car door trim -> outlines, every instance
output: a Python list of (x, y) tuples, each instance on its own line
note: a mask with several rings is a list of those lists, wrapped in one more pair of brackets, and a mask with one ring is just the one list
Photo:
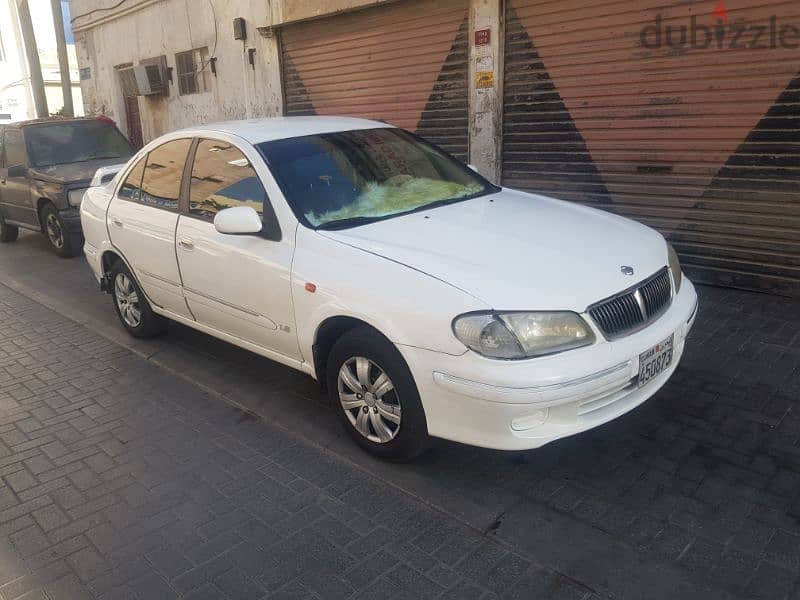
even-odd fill
[(184, 291), (188, 292), (227, 307), (241, 312), (250, 316), (265, 320), (273, 324), (275, 329), (277, 329), (277, 324), (270, 318), (265, 315), (259, 313), (245, 307), (240, 306), (199, 291), (195, 289), (183, 286)]
[(155, 274), (145, 270), (140, 270), (140, 273), (150, 278), (158, 280), (173, 286), (177, 288), (181, 288), (181, 283), (173, 281), (169, 279)]

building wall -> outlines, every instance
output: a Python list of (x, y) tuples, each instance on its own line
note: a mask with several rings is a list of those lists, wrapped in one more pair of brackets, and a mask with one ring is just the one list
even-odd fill
[[(106, 114), (116, 120), (125, 131), (127, 126), (123, 96), (115, 67), (165, 55), (169, 67), (175, 69), (175, 53), (205, 46), (217, 59), (217, 77), (210, 77), (211, 87), (207, 93), (180, 96), (174, 81), (167, 97), (138, 97), (144, 141), (185, 126), (218, 120), (280, 115), (283, 110), (283, 98), (277, 26), (318, 19), (389, 2), (401, 3), (407, 0), (206, 0), (148, 0), (130, 1), (114, 10), (99, 10), (114, 4), (108, 0), (71, 0), (78, 57), (83, 76), (81, 83), (87, 114)], [(497, 182), (501, 79), (499, 75), (500, 6), (498, 0), (469, 0), (470, 39), (476, 26), (492, 28), (492, 44), (470, 52), (470, 81), (477, 70), (495, 70), (494, 85), (478, 89), (471, 85), (470, 120), (471, 161), (486, 175)], [(245, 43), (234, 40), (232, 22), (237, 16), (246, 18), (248, 38)], [(247, 49), (255, 48), (255, 69), (248, 64)]]
[[(168, 96), (143, 96), (138, 99), (145, 142), (167, 132), (194, 124), (219, 120), (278, 115), (281, 110), (279, 67), (276, 39), (261, 36), (256, 28), (268, 23), (268, 13), (259, 3), (243, 0), (224, 2), (217, 0), (187, 3), (182, 0), (165, 0), (158, 2), (141, 2), (112, 18), (108, 16), (94, 24), (85, 25), (79, 16), (99, 3), (86, 1), (73, 3), (77, 52), (82, 71), (82, 86), (87, 114), (106, 114), (127, 127), (121, 86), (116, 67), (134, 63), (164, 55), (173, 74)], [(206, 47), (210, 55), (216, 57), (216, 76), (211, 73), (210, 64), (205, 68), (209, 91), (182, 96), (178, 92), (175, 53)], [(234, 41), (232, 22), (237, 17), (245, 17), (247, 24), (247, 41)], [(255, 49), (253, 67), (248, 62), (248, 49)]]

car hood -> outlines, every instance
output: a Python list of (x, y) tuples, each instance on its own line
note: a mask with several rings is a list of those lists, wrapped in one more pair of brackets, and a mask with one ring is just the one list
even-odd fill
[[(321, 235), (402, 264), (448, 283), (472, 295), (497, 310), (569, 310), (583, 313), (589, 305), (622, 291), (667, 265), (666, 243), (660, 234), (641, 224), (606, 212), (542, 196), (504, 189), (495, 194), (344, 230), (318, 231)], [(621, 266), (633, 267), (634, 276), (623, 274)]]
[(100, 167), (122, 163), (126, 159), (116, 158), (65, 164), (42, 167), (30, 167), (29, 174), (31, 178), (49, 182), (50, 183), (67, 184), (83, 182), (89, 183), (96, 172)]

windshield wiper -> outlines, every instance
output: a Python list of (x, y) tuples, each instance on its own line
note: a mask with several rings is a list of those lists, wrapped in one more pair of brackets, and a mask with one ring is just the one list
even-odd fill
[(407, 214), (424, 211), (473, 199), (491, 193), (485, 189), (468, 195), (460, 196), (434, 201), (428, 204), (417, 207), (403, 214)]
[(87, 162), (93, 160), (116, 159), (122, 157), (118, 154), (107, 154), (103, 155), (95, 155), (91, 156), (85, 161), (83, 162)]
[(317, 226), (316, 229), (321, 230), (333, 230), (344, 229), (370, 223), (384, 219), (387, 217), (379, 216), (358, 216), (330, 221)]
[(59, 166), (71, 164), (78, 164), (90, 162), (96, 160), (116, 159), (123, 158), (119, 155), (100, 155), (98, 156), (93, 156), (77, 160), (71, 160), (59, 161), (50, 163), (42, 164), (36, 163), (35, 166), (42, 168), (55, 166)]

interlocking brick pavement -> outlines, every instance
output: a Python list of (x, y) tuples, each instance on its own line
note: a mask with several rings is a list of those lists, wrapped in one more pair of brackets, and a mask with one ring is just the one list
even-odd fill
[[(526, 465), (526, 489), (519, 494), (531, 503), (521, 510), (530, 517), (533, 505), (589, 527), (584, 542), (593, 546), (600, 557), (607, 539), (621, 540), (637, 551), (636, 556), (679, 566), (682, 571), (721, 590), (752, 598), (800, 598), (800, 301), (723, 289), (700, 287), (701, 310), (680, 367), (665, 387), (652, 400), (622, 418), (597, 429), (521, 456)], [(611, 536), (590, 538), (593, 530)], [(542, 542), (532, 539), (529, 549)]]
[[(798, 539), (800, 528), (800, 301), (700, 286), (701, 310), (682, 362), (670, 384), (642, 406), (608, 425), (530, 452), (500, 453), (441, 442), (413, 466), (388, 464), (366, 457), (348, 440), (311, 379), (190, 329), (174, 325), (164, 338), (142, 342), (126, 336), (83, 261), (56, 261), (41, 236), (24, 235), (0, 251), (0, 278), (29, 298), (37, 299), (69, 319), (53, 320), (29, 342), (32, 350), (0, 365), (0, 477), (22, 473), (0, 488), (0, 549), (16, 534), (31, 554), (5, 563), (0, 555), (0, 580), (22, 560), (25, 573), (85, 586), (109, 564), (120, 580), (119, 597), (133, 597), (133, 582), (154, 569), (173, 589), (211, 598), (243, 581), (265, 586), (251, 571), (269, 563), (262, 553), (239, 553), (235, 570), (183, 577), (201, 559), (232, 543), (269, 546), (312, 521), (319, 539), (345, 549), (353, 563), (338, 577), (354, 588), (382, 597), (407, 579), (393, 568), (402, 563), (441, 587), (442, 597), (570, 598), (595, 590), (592, 596), (620, 598), (761, 598), (799, 600)], [(166, 419), (194, 428), (196, 422), (169, 411), (186, 411), (186, 393), (201, 406), (212, 405), (226, 415), (219, 424), (211, 412), (205, 420), (226, 434), (158, 436), (147, 451), (137, 436)], [(271, 460), (256, 470), (279, 485), (255, 486), (236, 476), (230, 455), (246, 462), (256, 450)], [(414, 497), (426, 499), (430, 520), (413, 519), (399, 537), (381, 503), (396, 502), (396, 513), (405, 516)], [(110, 396), (94, 373), (84, 377), (78, 365), (82, 351), (113, 371), (113, 384), (127, 392)], [(286, 582), (273, 596), (287, 598), (321, 594), (316, 577)], [(43, 308), (21, 298), (16, 330), (25, 333), (41, 316)], [(195, 492), (176, 509), (149, 514), (152, 499), (184, 493)], [(81, 349), (65, 362), (48, 352), (46, 339), (61, 343), (64, 335)], [(38, 568), (36, 549), (45, 537), (60, 557)], [(135, 409), (138, 383), (154, 377), (159, 381), (145, 393), (142, 414)], [(255, 430), (261, 440), (278, 439), (288, 447), (265, 450), (249, 441)], [(204, 461), (195, 456), (200, 438), (222, 452)], [(292, 564), (292, 545), (270, 560)], [(368, 533), (360, 528), (362, 514), (377, 525)], [(223, 399), (247, 408), (247, 413), (230, 412)], [(242, 510), (259, 522), (243, 529)], [(309, 505), (306, 499), (316, 488), (326, 492)], [(351, 471), (366, 482), (353, 490)], [(18, 574), (14, 590), (31, 580)], [(331, 586), (325, 597), (348, 592)], [(216, 507), (227, 502), (231, 508), (220, 515)], [(39, 394), (48, 399), (28, 410)], [(421, 594), (407, 583), (407, 597)]]
[[(329, 453), (225, 403), (74, 322), (0, 285), (0, 595), (4, 600), (40, 598), (190, 599), (331, 598), (456, 598), (535, 597), (588, 598), (591, 591), (368, 475)], [(773, 549), (779, 554), (789, 541)]]

